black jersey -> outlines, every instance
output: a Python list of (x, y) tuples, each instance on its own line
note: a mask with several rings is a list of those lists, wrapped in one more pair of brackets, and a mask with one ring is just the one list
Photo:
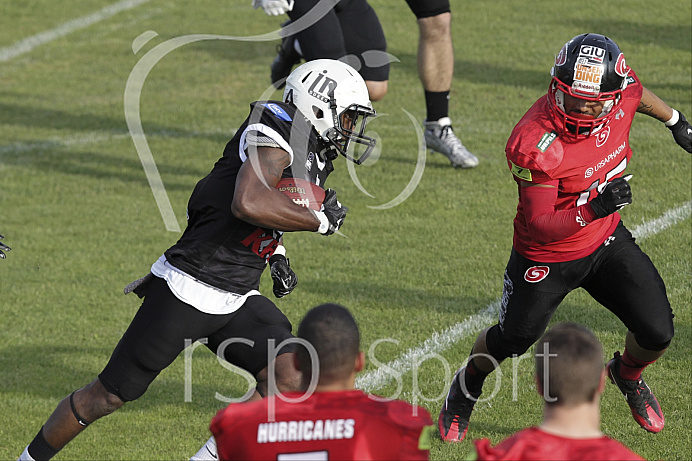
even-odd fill
[(259, 287), (260, 277), (268, 259), (279, 245), (281, 230), (262, 228), (236, 218), (231, 210), (238, 171), (246, 158), (248, 143), (262, 145), (261, 139), (271, 138), (270, 142), (278, 144), (292, 155), (291, 165), (285, 169), (282, 176), (305, 179), (322, 186), (333, 169), (331, 156), (327, 154), (328, 144), (324, 142), (308, 120), (293, 106), (277, 101), (258, 101), (251, 104), (251, 113), (226, 146), (222, 157), (218, 160), (209, 174), (197, 183), (188, 204), (188, 225), (179, 241), (165, 252), (166, 258), (172, 265), (196, 279), (226, 291), (242, 294)]

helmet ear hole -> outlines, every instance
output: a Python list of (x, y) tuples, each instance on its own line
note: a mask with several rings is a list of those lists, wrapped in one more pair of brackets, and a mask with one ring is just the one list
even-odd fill
[(312, 109), (314, 114), (317, 119), (322, 119), (324, 118), (324, 114), (323, 110), (316, 106), (312, 106)]

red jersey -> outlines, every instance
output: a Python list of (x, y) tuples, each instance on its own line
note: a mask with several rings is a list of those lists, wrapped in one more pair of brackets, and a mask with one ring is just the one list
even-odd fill
[[(273, 418), (269, 418), (269, 401), (266, 397), (260, 401), (230, 405), (215, 416), (210, 428), (216, 440), (220, 460), (392, 460), (396, 459), (427, 460), (429, 455), (429, 433), (432, 427), (431, 417), (425, 409), (397, 400), (382, 401), (357, 390), (350, 391), (314, 393), (304, 401), (297, 403), (286, 402), (277, 397), (273, 401), (275, 405)], [(295, 400), (305, 395), (301, 393), (286, 393), (282, 395)]]
[(639, 460), (644, 459), (617, 441), (606, 436), (586, 439), (577, 439), (558, 436), (543, 431), (536, 427), (532, 427), (521, 431), (506, 439), (493, 448), (488, 439), (474, 440), (478, 460), (514, 460), (518, 461), (541, 460)]
[[(556, 186), (557, 198), (549, 205), (556, 212), (573, 209), (588, 202), (611, 180), (622, 175), (631, 157), (632, 152), (629, 143), (629, 131), (641, 98), (643, 89), (634, 72), (630, 69), (627, 88), (622, 93), (622, 103), (616, 109), (617, 113), (611, 122), (587, 138), (577, 141), (564, 139), (560, 136), (549, 106), (547, 95), (539, 99), (522, 118), (512, 131), (506, 147), (508, 165), (517, 183), (547, 184)], [(577, 259), (591, 254), (612, 232), (620, 220), (619, 213), (614, 213), (602, 219), (596, 219), (588, 205), (588, 213), (592, 219), (587, 220), (577, 213), (569, 216), (569, 222), (555, 220), (552, 224), (553, 237), (538, 234), (537, 230), (531, 226), (533, 217), (519, 185), (519, 201), (514, 222), (514, 249), (528, 259), (544, 262), (559, 262)]]

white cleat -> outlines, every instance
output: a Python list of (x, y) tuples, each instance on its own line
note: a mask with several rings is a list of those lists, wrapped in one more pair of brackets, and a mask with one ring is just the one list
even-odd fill
[(453, 167), (458, 168), (475, 168), (479, 163), (479, 159), (469, 151), (455, 134), (451, 125), (451, 120), (448, 116), (436, 121), (430, 122), (424, 121), (425, 129), (424, 135), (427, 147), (446, 156), (450, 161)]

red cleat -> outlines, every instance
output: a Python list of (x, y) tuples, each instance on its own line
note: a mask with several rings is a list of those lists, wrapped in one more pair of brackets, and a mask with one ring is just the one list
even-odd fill
[(664, 416), (657, 400), (646, 383), (641, 378), (638, 380), (626, 380), (621, 378), (619, 374), (620, 365), (622, 360), (619, 352), (616, 352), (613, 359), (608, 362), (606, 368), (609, 378), (619, 389), (625, 397), (635, 420), (641, 427), (650, 432), (657, 433), (663, 429), (665, 422)]

